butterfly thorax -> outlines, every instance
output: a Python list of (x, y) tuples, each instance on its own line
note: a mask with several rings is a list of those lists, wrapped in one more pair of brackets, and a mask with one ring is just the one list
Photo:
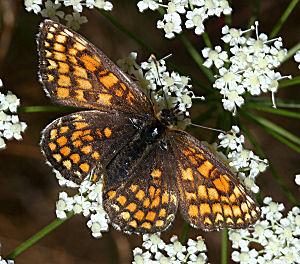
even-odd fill
[(170, 128), (175, 128), (177, 126), (177, 122), (178, 120), (173, 111), (169, 109), (164, 109), (159, 112), (158, 111), (157, 117), (163, 125), (164, 125)]
[(159, 144), (163, 148), (165, 147), (164, 138), (166, 126), (157, 119), (153, 119), (142, 125), (138, 126), (135, 125), (136, 133), (134, 137), (130, 143), (122, 148), (108, 164), (105, 169), (105, 184), (108, 186), (122, 183), (130, 177), (132, 171), (138, 166), (142, 166), (141, 161), (149, 155), (155, 144)]

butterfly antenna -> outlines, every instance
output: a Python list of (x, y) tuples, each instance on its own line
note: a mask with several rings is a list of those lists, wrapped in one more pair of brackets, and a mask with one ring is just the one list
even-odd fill
[(221, 133), (228, 134), (235, 136), (237, 135), (232, 131), (226, 131), (219, 129), (208, 127), (192, 123), (190, 125), (201, 128), (210, 130)]

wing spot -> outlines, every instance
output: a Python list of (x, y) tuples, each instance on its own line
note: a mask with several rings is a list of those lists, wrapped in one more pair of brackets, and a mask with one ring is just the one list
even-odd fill
[(76, 79), (76, 81), (78, 85), (81, 89), (90, 89), (92, 88), (92, 84), (87, 80), (83, 79)]
[(235, 185), (233, 192), (236, 196), (238, 198), (242, 195), (238, 187), (236, 186)]
[[(83, 145), (83, 142), (81, 140), (77, 140), (73, 142), (73, 145), (78, 148), (79, 147)], [(75, 133), (75, 132), (74, 131), (74, 133)]]
[(224, 215), (227, 216), (231, 216), (232, 217), (233, 216), (232, 211), (229, 205), (227, 205), (223, 204)]
[(151, 225), (149, 222), (145, 222), (140, 226), (143, 228), (150, 230), (152, 226)]
[(160, 227), (162, 227), (164, 225), (164, 221), (162, 220), (157, 220), (155, 224), (155, 226)]
[(86, 173), (89, 171), (90, 166), (86, 163), (81, 163), (83, 164), (79, 164), (81, 165), (79, 166), (82, 171)]
[(124, 212), (120, 213), (120, 216), (126, 221), (128, 221), (130, 218), (130, 213), (128, 212)]
[(208, 190), (209, 199), (212, 200), (219, 200), (219, 195), (216, 189), (214, 188), (210, 188), (206, 189)]
[(68, 51), (69, 54), (75, 56), (76, 56), (76, 55), (78, 51), (78, 50), (73, 48), (69, 48)]
[(208, 199), (207, 190), (205, 186), (206, 185), (201, 185), (199, 186), (198, 187), (198, 195), (202, 200), (206, 200)]
[(62, 44), (58, 43), (54, 43), (53, 47), (54, 49), (55, 50), (60, 52), (64, 52), (65, 50), (65, 48)]
[(45, 57), (47, 57), (47, 58), (52, 56), (52, 53), (50, 51), (46, 50), (45, 49), (45, 54), (46, 52)]
[(204, 177), (209, 178), (210, 176), (210, 170), (215, 167), (212, 165), (214, 164), (210, 163), (207, 159), (202, 165), (197, 168), (197, 169)]
[(46, 39), (47, 38), (48, 39), (52, 39), (54, 36), (52, 33), (48, 32), (47, 35)]
[(116, 199), (122, 206), (124, 206), (127, 200), (127, 198), (125, 196), (121, 195)]
[(191, 217), (198, 217), (199, 214), (197, 205), (191, 205), (189, 206), (188, 215)]
[(212, 225), (212, 221), (208, 218), (210, 217), (206, 217), (204, 220), (204, 224), (206, 225), (210, 225), (211, 226)]
[(66, 63), (62, 62), (58, 62), (59, 66), (58, 72), (59, 71), (61, 73), (68, 73), (70, 69), (69, 70), (69, 65)]
[(246, 221), (250, 221), (251, 219), (251, 217), (249, 213), (246, 213), (244, 218)]
[(201, 160), (205, 160), (205, 157), (201, 154), (196, 154), (196, 157), (200, 158)]
[(145, 199), (145, 201), (143, 202), (143, 206), (146, 208), (148, 208), (150, 204), (150, 199), (149, 198)]
[(83, 153), (87, 155), (88, 154), (92, 151), (92, 146), (88, 145), (87, 145), (83, 147), (82, 146), (81, 150)]
[(190, 202), (192, 200), (197, 200), (197, 196), (196, 193), (193, 193), (185, 191), (186, 199)]
[(85, 46), (84, 46), (78, 42), (75, 42), (73, 46), (74, 48), (80, 51), (82, 51), (86, 49)]
[(228, 217), (226, 220), (226, 223), (232, 225), (234, 224), (234, 220), (233, 222), (232, 218)]
[(66, 61), (67, 60), (67, 56), (63, 53), (59, 52), (53, 52), (54, 56), (55, 59), (61, 61)]
[(100, 82), (108, 89), (111, 88), (111, 87), (119, 82), (119, 79), (112, 73), (110, 73), (107, 75), (99, 78)]
[(92, 157), (93, 158), (96, 160), (98, 160), (100, 157), (100, 155), (98, 151), (94, 151), (96, 152), (93, 152)]
[(87, 101), (84, 96), (84, 91), (82, 90), (75, 90), (76, 94), (75, 99), (79, 100), (77, 101), (82, 101), (86, 102)]
[(73, 74), (77, 76), (78, 77), (86, 78), (87, 80), (88, 76), (86, 70), (84, 68), (77, 66), (72, 67), (74, 68), (74, 70)]
[(122, 89), (118, 89), (114, 91), (115, 95), (119, 97), (122, 97), (124, 93)]
[(229, 204), (229, 199), (227, 197), (222, 195), (221, 197), (221, 201), (222, 201)]
[[(74, 122), (73, 124), (75, 127), (75, 129), (79, 130), (84, 128), (88, 126), (88, 123), (84, 122)], [(83, 132), (82, 133), (83, 135)]]
[(77, 59), (74, 57), (76, 56), (72, 56), (68, 55), (68, 58), (69, 62), (70, 62), (75, 65), (79, 64), (78, 63)]
[(98, 93), (98, 98), (97, 103), (105, 105), (111, 105), (111, 102), (110, 101), (112, 97), (112, 95), (102, 93)]
[(218, 213), (222, 213), (222, 208), (220, 203), (216, 203), (212, 205), (212, 210), (214, 214)]
[(213, 182), (216, 188), (221, 191), (227, 193), (228, 193), (230, 189), (230, 185), (229, 185), (228, 181), (224, 175), (219, 175), (221, 176), (213, 181)]
[(142, 190), (139, 190), (136, 195), (136, 198), (140, 201), (144, 198), (145, 194), (146, 193)]
[(148, 190), (149, 194), (151, 199), (153, 199), (153, 198), (155, 194), (155, 188), (156, 187), (150, 186)]
[(55, 150), (57, 146), (56, 145), (56, 144), (52, 142), (51, 141), (48, 145), (51, 151)]
[(111, 190), (111, 191), (108, 192), (109, 199), (112, 200), (116, 195), (116, 191)]
[(44, 40), (44, 45), (45, 47), (49, 47), (50, 46), (49, 42), (45, 41)]
[(132, 185), (131, 184), (130, 189), (132, 192), (136, 192), (138, 188), (138, 185)]
[(241, 225), (244, 224), (244, 221), (240, 218), (238, 218), (236, 222), (238, 222), (236, 223)]
[(68, 141), (66, 137), (64, 136), (59, 137), (57, 140), (56, 140), (58, 144), (60, 147), (66, 144), (67, 144)]
[(154, 222), (156, 215), (156, 213), (152, 211), (149, 211), (147, 215), (146, 216), (146, 220), (148, 220), (152, 222)]
[(117, 212), (121, 211), (120, 210), (120, 207), (118, 205), (114, 204), (112, 204), (111, 207)]
[(64, 159), (63, 164), (69, 171), (71, 169), (72, 165), (70, 160), (65, 160)]
[(67, 88), (63, 88), (60, 87), (56, 88), (57, 92), (57, 97), (61, 99), (64, 99), (69, 97), (69, 90)]
[(70, 158), (73, 162), (75, 164), (79, 162), (80, 161), (80, 157), (79, 154), (75, 154), (77, 153), (73, 154), (70, 156)]
[(198, 163), (196, 159), (192, 156), (189, 156), (190, 161), (193, 165), (197, 165)]
[[(74, 34), (72, 32), (65, 28), (64, 31), (66, 34), (72, 37), (73, 37)], [(57, 26), (57, 25), (56, 24), (56, 26)]]
[(112, 130), (108, 127), (107, 126), (104, 130), (104, 134), (106, 138), (109, 138), (111, 136), (112, 132)]
[(51, 26), (48, 31), (51, 32), (56, 32), (56, 31), (55, 27)]
[[(63, 86), (71, 86), (71, 82), (70, 77), (69, 77), (65, 75), (59, 75), (58, 84), (58, 85)], [(69, 96), (69, 91), (68, 94)]]
[(57, 67), (57, 63), (54, 61), (49, 59), (47, 60), (49, 64), (50, 65), (46, 68), (50, 70), (58, 68)]
[(185, 169), (181, 169), (182, 174), (182, 178), (183, 180), (194, 181), (193, 172), (191, 168), (187, 168), (185, 171)]
[(154, 178), (160, 178), (162, 174), (161, 170), (157, 169), (151, 172), (151, 176)]
[(150, 207), (153, 208), (154, 207), (158, 207), (160, 204), (160, 197), (159, 196), (155, 198), (152, 202)]
[(169, 201), (169, 196), (167, 192), (164, 192), (162, 196), (162, 204), (170, 202)]
[(64, 126), (60, 128), (60, 132), (58, 133), (62, 134), (65, 133), (69, 131), (69, 127), (68, 126)]
[(162, 208), (159, 213), (159, 217), (163, 217), (163, 219), (166, 215), (166, 209), (164, 208)]
[(241, 216), (242, 214), (242, 213), (239, 206), (235, 205), (236, 206), (232, 206), (233, 213), (235, 217)]
[(57, 137), (58, 133), (57, 129), (52, 129), (50, 132), (50, 139), (52, 140)]
[(137, 206), (135, 203), (131, 203), (125, 208), (128, 210), (132, 212), (134, 212), (136, 210)]
[(223, 222), (224, 221), (224, 217), (219, 213), (216, 214), (215, 222)]
[(62, 154), (66, 157), (71, 153), (71, 149), (68, 147), (66, 146), (60, 149), (61, 154)]
[(133, 227), (133, 228), (137, 228), (137, 224), (136, 220), (132, 220), (134, 221), (129, 222), (129, 225)]
[(66, 41), (66, 36), (64, 36), (59, 34), (57, 35), (56, 36), (56, 41), (64, 44)]
[(80, 59), (83, 63), (86, 69), (92, 72), (93, 72), (98, 68), (100, 67), (100, 63), (95, 60), (91, 57), (85, 54), (83, 54), (80, 58)]
[(88, 135), (84, 136), (81, 138), (86, 141), (89, 141), (90, 142), (94, 140), (94, 138), (92, 136)]
[(200, 206), (200, 213), (202, 216), (206, 214), (211, 214), (211, 209), (209, 204), (207, 203), (201, 203)]
[(145, 213), (143, 211), (139, 210), (139, 211), (135, 213), (134, 218), (138, 220), (138, 221), (142, 221), (142, 220), (144, 217)]
[(132, 99), (135, 99), (131, 92), (129, 91), (127, 96), (126, 99), (127, 102), (132, 105), (133, 104)]
[(54, 159), (58, 162), (60, 162), (62, 158), (60, 154), (54, 154), (52, 155)]
[(237, 201), (236, 196), (232, 193), (229, 198), (229, 199), (231, 203), (235, 203)]

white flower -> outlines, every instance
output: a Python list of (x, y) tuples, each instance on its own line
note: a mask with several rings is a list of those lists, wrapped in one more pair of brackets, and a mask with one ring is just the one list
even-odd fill
[(204, 27), (203, 23), (206, 18), (208, 17), (206, 13), (204, 12), (206, 11), (205, 8), (196, 8), (192, 11), (188, 11), (186, 16), (188, 20), (186, 21), (185, 26), (188, 28), (194, 28), (195, 26), (195, 33), (198, 35), (202, 34), (204, 31)]
[(145, 252), (143, 252), (141, 248), (135, 248), (133, 251), (134, 262), (133, 260), (132, 264), (136, 264), (151, 263), (152, 261), (150, 260), (151, 256), (151, 253), (147, 251)]
[(298, 185), (300, 185), (300, 174), (297, 174), (295, 177), (295, 183)]
[(207, 59), (203, 64), (204, 66), (209, 68), (214, 64), (217, 68), (221, 68), (224, 64), (224, 61), (227, 60), (228, 56), (226, 52), (222, 50), (220, 46), (216, 46), (214, 50), (210, 48), (207, 47), (202, 50), (202, 54), (204, 58), (208, 58)]
[(177, 13), (167, 13), (166, 15), (165, 13), (163, 20), (159, 20), (157, 23), (157, 28), (161, 28), (164, 29), (165, 33), (165, 37), (170, 39), (174, 37), (176, 35), (173, 33), (179, 33), (182, 31), (181, 24), (181, 19), (179, 14)]
[(142, 12), (148, 9), (154, 10), (158, 9), (159, 6), (157, 2), (152, 0), (141, 0), (143, 1), (139, 1), (137, 4), (138, 7), (140, 12)]
[(14, 260), (9, 260), (3, 259), (0, 255), (0, 264), (14, 264)]
[(42, 0), (24, 0), (25, 9), (29, 12), (32, 11), (36, 14), (38, 14), (41, 10), (41, 9), (40, 5), (42, 4)]
[(235, 135), (240, 132), (239, 128), (236, 126), (232, 126), (232, 127), (231, 131), (235, 134), (233, 135), (229, 133), (227, 134), (220, 133), (218, 137), (221, 140), (219, 144), (221, 147), (226, 148), (228, 147), (231, 150), (235, 150), (235, 148), (238, 152), (242, 151), (242, 145), (244, 142), (244, 137), (242, 134), (239, 138)]
[[(300, 51), (299, 49), (294, 56), (294, 60), (299, 63), (300, 63)], [(300, 69), (300, 64), (298, 65), (298, 69)]]
[(47, 0), (45, 3), (45, 10), (44, 8), (41, 12), (41, 15), (44, 17), (50, 18), (52, 20), (59, 22), (59, 19), (62, 19), (64, 16), (64, 12), (62, 11), (58, 11), (58, 10), (61, 6), (61, 4), (59, 3), (54, 3), (50, 0)]
[(105, 213), (95, 213), (97, 214), (93, 214), (90, 216), (90, 220), (87, 222), (87, 226), (91, 229), (92, 233), (92, 236), (98, 238), (102, 236), (102, 233), (100, 232), (107, 231), (108, 231), (108, 222)]
[(254, 249), (253, 249), (249, 251), (243, 251), (241, 252), (235, 251), (232, 253), (232, 257), (233, 261), (238, 262), (242, 264), (253, 264), (257, 263), (257, 258), (256, 258), (258, 254), (256, 250)]
[(74, 11), (77, 12), (82, 12), (82, 5), (81, 1), (83, 0), (64, 0), (64, 5), (67, 6), (72, 6)]
[(156, 234), (144, 234), (143, 237), (143, 241), (144, 241), (142, 245), (144, 248), (150, 250), (150, 252), (155, 253), (159, 250), (164, 249), (166, 244), (165, 243), (160, 237), (160, 234), (158, 233)]
[(100, 9), (103, 9), (107, 11), (111, 11), (113, 8), (113, 6), (111, 2), (103, 0), (86, 0), (86, 6), (90, 8), (96, 7)]
[(75, 30), (77, 30), (79, 29), (81, 24), (89, 22), (85, 16), (80, 16), (80, 13), (76, 12), (73, 12), (71, 16), (71, 14), (67, 14), (65, 17), (65, 19), (67, 22), (67, 26)]
[(73, 207), (74, 202), (73, 197), (68, 197), (67, 193), (66, 192), (62, 192), (60, 193), (59, 194), (59, 199), (56, 203), (56, 212), (57, 218), (61, 219), (66, 218), (66, 211), (70, 211), (74, 208)]
[(135, 69), (139, 69), (141, 67), (136, 63), (137, 53), (135, 52), (130, 52), (128, 56), (122, 59), (117, 60), (117, 64), (122, 70), (130, 75), (134, 73), (137, 70)]

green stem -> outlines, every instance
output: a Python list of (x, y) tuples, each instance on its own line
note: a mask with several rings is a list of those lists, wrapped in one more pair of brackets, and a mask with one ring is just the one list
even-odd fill
[(37, 233), (31, 237), (15, 249), (4, 258), (6, 259), (13, 259), (19, 255), (24, 251), (30, 247), (44, 237), (49, 233), (55, 229), (74, 215), (74, 213), (72, 212), (68, 212), (67, 215), (68, 216), (64, 219), (57, 219), (45, 227)]
[(208, 35), (205, 31), (204, 33), (203, 31), (202, 36), (207, 47), (212, 48), (213, 48), (212, 44)]
[(186, 221), (184, 224), (184, 228), (181, 235), (180, 240), (181, 243), (184, 244), (186, 239), (189, 228), (189, 225)]
[(281, 62), (282, 65), (286, 60), (287, 60), (293, 56), (294, 56), (296, 52), (300, 49), (300, 43), (298, 43), (288, 51), (286, 56), (285, 56)]
[(224, 264), (227, 264), (228, 254), (228, 229), (226, 228), (225, 227), (222, 231), (222, 255), (221, 253), (222, 262), (220, 263)]
[(203, 65), (204, 60), (203, 59), (200, 55), (196, 49), (188, 39), (182, 34), (179, 35), (179, 36), (183, 44), (191, 56), (199, 67), (209, 80), (212, 83), (214, 83), (215, 79), (213, 74), (211, 70), (204, 66)]
[(283, 81), (280, 81), (279, 84), (278, 88), (281, 88), (295, 85), (300, 84), (300, 76), (296, 76), (298, 77), (295, 77), (291, 79), (287, 79)]
[[(269, 160), (269, 165), (268, 167), (277, 183), (279, 184), (284, 192), (287, 196), (290, 201), (295, 205), (298, 205), (299, 207), (299, 204), (296, 199), (285, 184), (284, 183), (274, 168), (271, 162)], [(253, 136), (244, 124), (238, 117), (237, 120), (239, 126), (244, 132), (251, 143), (257, 152), (260, 157), (264, 159), (267, 158), (261, 147), (260, 147), (256, 141)]]
[(269, 38), (271, 39), (275, 37), (278, 33), (284, 23), (287, 19), (290, 14), (299, 1), (300, 0), (292, 0), (287, 8), (284, 12), (283, 14), (275, 26), (270, 34)]
[(66, 106), (29, 106), (25, 107), (20, 107), (18, 108), (18, 112), (23, 113), (31, 113), (48, 112), (71, 112), (75, 110), (79, 110), (77, 108)]

